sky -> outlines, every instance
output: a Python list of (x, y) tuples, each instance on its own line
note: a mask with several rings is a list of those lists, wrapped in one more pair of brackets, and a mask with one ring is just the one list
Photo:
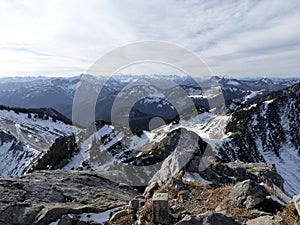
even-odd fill
[[(300, 76), (300, 0), (280, 0), (244, 0), (238, 1), (208, 0), (204, 1), (182, 0), (134, 0), (27, 0), (0, 0), (0, 77), (9, 76), (71, 76), (83, 73), (97, 60), (104, 55), (117, 48), (137, 41), (152, 40), (164, 41), (184, 47), (199, 56), (209, 67), (214, 74), (236, 77), (257, 76)], [(139, 69), (126, 71), (140, 73)]]

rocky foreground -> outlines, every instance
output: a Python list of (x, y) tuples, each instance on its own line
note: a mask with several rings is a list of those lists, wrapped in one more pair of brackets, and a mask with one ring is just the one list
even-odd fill
[(157, 203), (153, 196), (154, 193), (169, 193), (169, 214), (167, 220), (169, 224), (184, 225), (221, 225), (225, 224), (230, 225), (271, 225), (300, 224), (300, 196), (296, 196), (292, 199), (284, 192), (283, 187), (284, 180), (276, 171), (275, 166), (262, 163), (244, 163), (240, 162), (226, 163), (213, 162), (205, 171), (199, 171), (195, 165), (199, 165), (197, 161), (196, 157), (168, 181), (161, 181), (159, 177), (154, 178), (144, 193), (145, 201), (144, 206), (137, 208), (135, 212), (132, 202), (129, 206), (129, 212), (134, 212), (125, 216), (120, 213), (123, 217), (116, 219), (118, 212), (113, 216), (109, 224), (159, 224), (154, 222), (157, 213), (155, 208), (162, 203)]
[[(168, 178), (161, 176), (155, 176), (151, 181), (144, 194), (140, 195), (131, 187), (114, 182), (104, 178), (102, 173), (93, 171), (36, 171), (30, 174), (15, 179), (0, 178), (0, 224), (13, 225), (34, 224), (49, 225), (47, 224), (70, 225), (105, 224), (92, 215), (120, 206), (124, 206), (110, 215), (110, 220), (104, 223), (121, 225), (132, 224), (157, 224), (153, 215), (158, 216), (168, 224), (185, 225), (193, 224), (202, 225), (237, 225), (242, 224), (253, 225), (300, 224), (299, 214), (300, 208), (299, 197), (290, 198), (283, 190), (283, 179), (276, 171), (274, 166), (263, 163), (244, 163), (240, 162), (228, 163), (222, 163), (213, 161), (209, 167), (203, 171), (199, 171), (198, 166), (200, 158), (195, 157), (183, 168), (179, 169), (175, 175)], [(168, 199), (160, 210), (166, 210), (167, 214), (161, 214), (155, 211), (157, 207), (153, 197), (154, 193), (164, 193), (168, 195)], [(167, 172), (163, 165), (158, 173)]]
[(0, 225), (32, 225), (32, 224), (47, 225), (60, 219), (65, 215), (70, 214), (97, 213), (122, 205), (127, 204), (130, 199), (138, 193), (135, 190), (127, 186), (122, 186), (118, 184), (100, 176), (97, 172), (61, 171), (38, 171), (19, 178), (0, 178)]

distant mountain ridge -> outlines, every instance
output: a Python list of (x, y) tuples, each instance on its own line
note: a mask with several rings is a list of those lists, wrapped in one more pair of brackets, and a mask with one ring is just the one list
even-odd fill
[[(53, 108), (71, 120), (72, 112), (73, 97), (82, 77), (84, 76), (91, 80), (91, 89), (94, 89), (95, 94), (98, 87), (97, 82), (92, 76), (82, 75), (71, 77), (39, 77), (7, 78), (0, 78), (0, 104), (12, 107), (31, 108)], [(201, 95), (201, 88), (198, 83), (200, 81), (187, 76), (165, 75), (115, 75), (109, 78), (107, 77), (102, 77), (103, 81), (108, 79), (99, 95), (96, 106), (96, 119), (110, 122), (112, 105), (116, 97), (125, 86), (139, 79), (150, 78), (158, 81), (163, 80), (174, 82), (184, 89), (198, 108), (207, 108), (208, 104), (204, 96)], [(270, 79), (266, 78), (246, 80), (214, 76), (210, 79), (221, 86), (227, 105), (228, 111), (232, 112), (242, 104), (250, 102), (274, 91), (281, 90), (299, 81), (299, 79)], [(137, 103), (133, 111), (140, 115), (139, 119), (132, 122), (138, 127), (145, 128), (145, 124), (140, 124), (144, 118), (150, 119), (155, 116), (156, 111), (166, 112), (166, 121), (173, 120), (175, 115), (171, 108), (162, 99), (153, 104), (144, 104), (144, 101)], [(137, 95), (142, 93), (136, 92)]]

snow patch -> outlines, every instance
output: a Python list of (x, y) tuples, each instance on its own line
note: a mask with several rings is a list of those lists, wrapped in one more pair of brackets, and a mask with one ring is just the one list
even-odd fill
[[(79, 220), (85, 222), (96, 222), (102, 224), (108, 221), (110, 217), (111, 213), (112, 213), (121, 209), (125, 207), (124, 206), (120, 206), (100, 213), (92, 213), (74, 214), (68, 214), (68, 215), (70, 218), (79, 217)], [(50, 225), (58, 225), (61, 220), (62, 219), (58, 219), (58, 220), (49, 224)]]

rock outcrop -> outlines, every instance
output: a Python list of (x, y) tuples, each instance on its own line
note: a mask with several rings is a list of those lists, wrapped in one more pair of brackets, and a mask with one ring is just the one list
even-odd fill
[(99, 173), (95, 172), (63, 171), (40, 171), (17, 178), (0, 178), (0, 224), (13, 225), (29, 225), (33, 224), (46, 225), (59, 219), (64, 215), (68, 214), (95, 213), (102, 212), (114, 207), (126, 204), (136, 194), (135, 190), (127, 186), (122, 186), (114, 182), (102, 177)]
[[(170, 179), (176, 174), (175, 171), (179, 172), (182, 168), (186, 174), (195, 174), (204, 182), (209, 183), (215, 186), (215, 187), (230, 184), (247, 180), (251, 180), (257, 183), (265, 183), (270, 186), (275, 186), (283, 190), (283, 186), (284, 182), (283, 178), (276, 172), (276, 168), (272, 165), (264, 163), (245, 163), (238, 161), (227, 163), (222, 163), (199, 156), (197, 152), (189, 154), (194, 154), (191, 158), (192, 158), (185, 166), (183, 165), (175, 167), (172, 174), (168, 171), (172, 171), (171, 169), (167, 169), (170, 167), (170, 163), (164, 163), (161, 170), (155, 175), (149, 183), (149, 185), (146, 189), (145, 194), (146, 195), (156, 186), (161, 186), (166, 183), (170, 184), (177, 181)], [(176, 161), (175, 157), (180, 157), (177, 155), (173, 155), (173, 158), (170, 159), (171, 162)], [(202, 170), (203, 163), (208, 163), (206, 169)]]
[[(245, 163), (238, 161), (230, 163), (223, 163), (215, 161), (211, 161), (209, 166), (204, 170), (198, 169), (202, 159), (194, 151), (192, 159), (185, 166), (181, 164), (181, 169), (176, 165), (172, 167), (172, 163), (165, 167), (165, 171), (161, 169), (146, 189), (144, 195), (147, 199), (145, 204), (136, 213), (139, 223), (137, 224), (152, 224), (151, 221), (153, 198), (152, 200), (153, 193), (169, 193), (170, 224), (176, 224), (180, 225), (197, 224), (201, 225), (206, 224), (263, 224), (287, 224), (286, 215), (284, 209), (290, 200), (283, 188), (283, 179), (276, 171), (275, 166), (264, 163)], [(171, 175), (172, 168), (178, 171), (175, 175)], [(132, 223), (135, 223), (133, 218)]]
[(146, 193), (149, 193), (153, 188), (157, 186), (161, 186), (166, 183), (171, 181), (173, 176), (175, 176), (180, 170), (184, 169), (189, 162), (197, 155), (202, 155), (208, 145), (195, 133), (185, 129), (181, 129), (181, 133), (180, 140), (177, 146), (174, 150), (173, 153), (166, 158), (161, 165), (160, 169), (155, 173), (151, 180), (150, 180), (146, 189)]
[[(194, 172), (198, 173), (205, 179), (212, 181), (212, 183), (216, 185), (234, 183), (239, 181), (243, 181), (249, 179), (254, 181), (258, 183), (264, 182), (270, 185), (274, 184), (275, 185), (283, 190), (284, 179), (277, 173), (275, 166), (270, 164), (262, 163), (246, 163), (236, 160), (238, 161), (226, 163), (222, 163), (214, 161), (211, 161), (209, 166), (205, 170), (201, 171), (198, 169), (196, 169), (189, 163), (186, 170), (188, 172)], [(198, 165), (200, 165), (201, 161), (200, 156), (198, 159)], [(197, 158), (192, 160), (194, 161), (197, 160)]]
[(229, 193), (229, 197), (231, 201), (238, 205), (239, 207), (243, 207), (247, 209), (251, 209), (255, 208), (268, 212), (276, 213), (276, 210), (282, 208), (285, 204), (279, 200), (278, 201), (276, 196), (272, 198), (272, 196), (264, 186), (254, 182), (255, 181), (249, 180), (245, 180), (245, 181), (237, 183), (231, 190)]
[[(176, 224), (180, 225), (187, 224), (211, 225), (222, 224), (234, 225), (245, 224), (249, 225), (262, 224), (287, 224), (283, 215), (276, 212), (284, 212), (283, 208), (286, 202), (279, 196), (285, 192), (278, 187), (282, 185), (280, 176), (277, 177), (275, 168), (264, 163), (254, 164), (244, 164), (240, 162), (230, 163), (224, 163), (214, 162), (204, 171), (191, 170), (188, 163), (180, 169), (174, 176), (152, 188), (145, 199), (140, 195), (134, 210), (129, 210), (122, 208), (112, 216), (108, 223), (112, 225), (125, 224), (152, 224), (152, 211), (153, 207), (152, 194), (157, 192), (169, 194), (169, 214), (170, 224)], [(0, 178), (0, 224), (15, 225), (39, 224), (44, 225), (60, 220), (58, 224), (101, 224), (80, 221), (77, 216), (86, 213), (99, 213), (120, 206), (128, 204), (131, 199), (138, 194), (133, 188), (107, 179), (109, 177), (114, 178), (107, 173), (92, 171), (37, 171), (19, 178)], [(196, 175), (194, 181), (188, 174)]]

